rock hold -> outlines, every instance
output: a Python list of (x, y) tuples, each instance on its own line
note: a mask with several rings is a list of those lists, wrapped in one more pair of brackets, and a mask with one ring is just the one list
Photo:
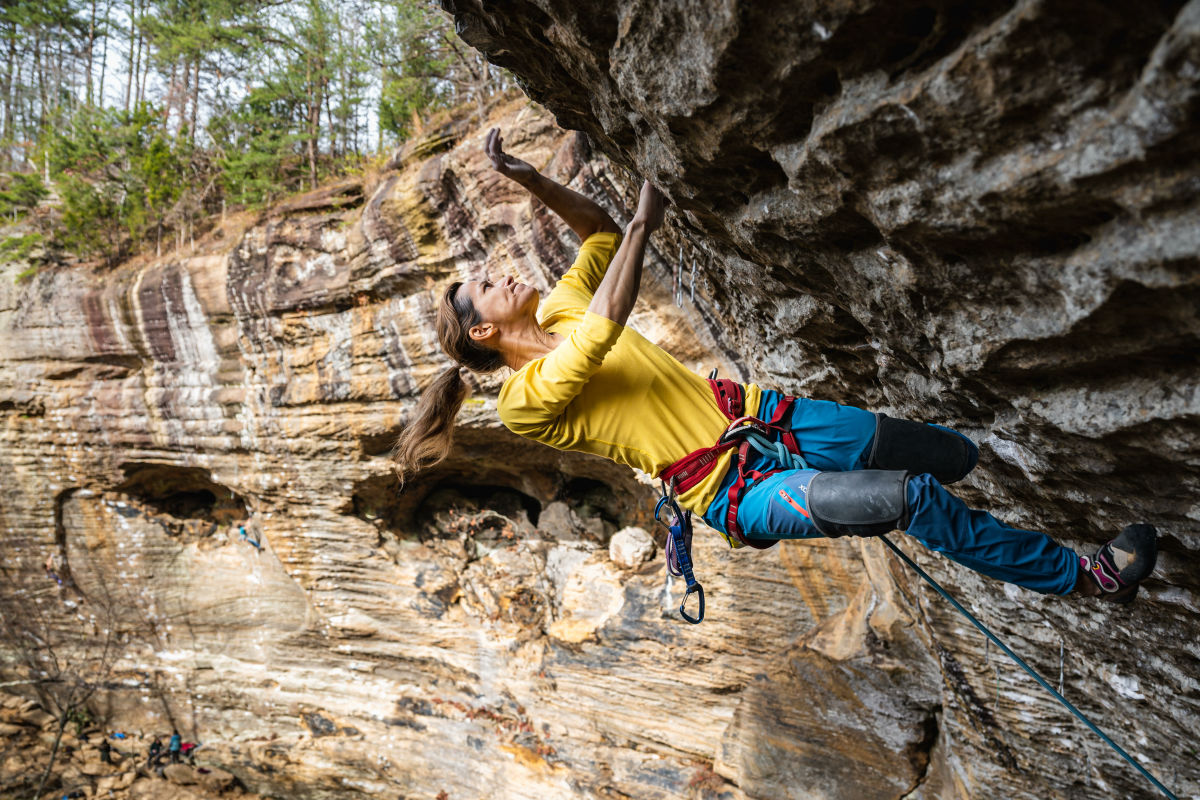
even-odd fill
[(626, 569), (633, 569), (649, 561), (654, 557), (655, 547), (653, 539), (644, 529), (637, 527), (626, 527), (614, 534), (609, 544), (609, 558), (620, 567)]

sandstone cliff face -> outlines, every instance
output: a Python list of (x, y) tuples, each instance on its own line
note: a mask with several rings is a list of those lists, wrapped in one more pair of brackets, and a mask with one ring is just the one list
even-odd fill
[[(873, 541), (838, 540), (730, 553), (715, 535), (698, 535), (695, 555), (711, 617), (699, 628), (680, 624), (663, 589), (662, 558), (622, 567), (604, 546), (616, 526), (646, 521), (650, 490), (619, 468), (530, 446), (496, 429), (492, 381), (467, 408), (454, 457), (398, 495), (383, 456), (418, 390), (443, 366), (428, 322), (439, 284), (456, 276), (508, 272), (547, 289), (574, 252), (570, 233), (487, 170), (479, 151), (485, 126), (449, 126), (406, 148), (394, 171), (299, 198), (190, 255), (127, 265), (111, 275), (64, 269), (19, 286), (0, 275), (0, 462), (8, 471), (0, 513), (7, 562), (67, 636), (78, 612), (132, 632), (105, 703), (123, 728), (187, 725), (250, 790), (283, 796), (764, 798), (1148, 796), (1143, 782)], [(626, 184), (594, 149), (667, 189), (679, 210), (657, 247), (635, 325), (689, 363), (791, 391), (957, 426), (980, 442), (984, 459), (959, 493), (1006, 518), (1090, 549), (1126, 522), (1144, 518), (1164, 530), (1160, 571), (1131, 613), (1010, 589), (909, 547), (934, 574), (1181, 796), (1200, 796), (1196, 667), (1198, 508), (1196, 82), (1199, 5), (932, 3), (584, 5), (548, 1), (453, 5), (463, 38), (512, 71), (577, 137), (522, 101), (495, 111), (512, 150), (622, 214)], [(681, 240), (686, 272), (696, 255), (696, 301), (670, 301)], [(41, 566), (51, 551), (64, 557), (68, 587), (48, 585)]]
[[(496, 109), (487, 124), (450, 122), (407, 147), (380, 177), (328, 186), (251, 220), (233, 220), (197, 250), (101, 273), (65, 268), (16, 284), (20, 265), (5, 265), (0, 295), (0, 461), (6, 473), (0, 510), (5, 558), (4, 614), (16, 616), (105, 686), (92, 711), (114, 729), (161, 735), (174, 727), (205, 744), (198, 761), (230, 770), (248, 790), (276, 796), (557, 797), (618, 792), (631, 796), (681, 796), (690, 784), (724, 785), (711, 768), (741, 692), (790, 641), (797, 612), (808, 625), (842, 607), (859, 582), (848, 574), (804, 586), (804, 612), (791, 561), (742, 560), (717, 574), (719, 539), (700, 542), (698, 556), (712, 562), (711, 603), (792, 609), (772, 624), (742, 625), (735, 614), (698, 630), (681, 627), (663, 590), (662, 558), (622, 565), (609, 557), (608, 541), (618, 526), (648, 522), (652, 490), (616, 465), (554, 452), (510, 436), (495, 422), (493, 378), (466, 407), (456, 451), (444, 466), (415, 480), (400, 495), (385, 456), (420, 388), (445, 365), (431, 330), (432, 304), (449, 278), (510, 273), (547, 290), (572, 259), (577, 243), (557, 219), (488, 169), (480, 147), (488, 124), (504, 126), (512, 150), (624, 216), (622, 183), (581, 137), (557, 129), (545, 112), (520, 99)], [(654, 255), (635, 325), (698, 369), (736, 370), (704, 312), (671, 303), (670, 262)], [(5, 785), (28, 779), (44, 736), (32, 729), (3, 730), (0, 776)], [(26, 678), (24, 640), (5, 640), (2, 683)], [(63, 789), (88, 780), (64, 757)], [(116, 661), (102, 658), (116, 630)]]

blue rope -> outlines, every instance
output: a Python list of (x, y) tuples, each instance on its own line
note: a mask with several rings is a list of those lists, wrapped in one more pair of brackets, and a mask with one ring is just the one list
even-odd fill
[(785, 467), (789, 465), (794, 469), (808, 469), (808, 465), (800, 454), (789, 451), (782, 441), (773, 442), (755, 431), (748, 431), (744, 434), (747, 442), (766, 458), (772, 458)]
[(1076, 717), (1146, 778), (1170, 800), (1178, 800), (1178, 798), (1091, 721), (981, 623), (919, 566), (885, 536), (879, 536), (885, 544), (983, 633), (991, 641), (999, 647)]

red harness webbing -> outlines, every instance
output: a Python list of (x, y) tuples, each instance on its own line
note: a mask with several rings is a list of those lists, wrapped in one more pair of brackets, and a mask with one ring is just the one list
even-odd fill
[(749, 482), (756, 481), (775, 473), (778, 469), (761, 472), (747, 468), (750, 445), (745, 439), (724, 441), (726, 433), (748, 427), (765, 435), (778, 434), (785, 447), (792, 453), (799, 453), (799, 446), (792, 432), (780, 424), (786, 419), (795, 400), (787, 396), (778, 404), (769, 422), (744, 415), (744, 389), (738, 382), (724, 379), (715, 380), (709, 379), (709, 383), (719, 408), (732, 421), (715, 445), (696, 450), (664, 469), (658, 476), (678, 493), (682, 494), (692, 488), (711, 473), (720, 455), (737, 447), (738, 452), (734, 459), (739, 475), (728, 491), (729, 507), (726, 519), (727, 534), (740, 543), (762, 550), (774, 545), (775, 541), (764, 542), (747, 539), (741, 532), (736, 518), (741, 499)]

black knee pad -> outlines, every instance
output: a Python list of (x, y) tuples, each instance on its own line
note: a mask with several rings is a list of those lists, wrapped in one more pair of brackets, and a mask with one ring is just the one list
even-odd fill
[(833, 538), (847, 535), (862, 536), (876, 536), (907, 527), (909, 514), (906, 490), (909, 473), (905, 471), (861, 470), (849, 472), (822, 472), (812, 478), (807, 493), (808, 506), (815, 526), (825, 536)]
[(915, 474), (930, 473), (942, 484), (950, 484), (963, 478), (972, 470), (978, 459), (978, 450), (964, 437), (933, 426), (907, 420), (891, 418), (878, 412), (874, 442), (866, 468), (884, 470), (905, 470)]

